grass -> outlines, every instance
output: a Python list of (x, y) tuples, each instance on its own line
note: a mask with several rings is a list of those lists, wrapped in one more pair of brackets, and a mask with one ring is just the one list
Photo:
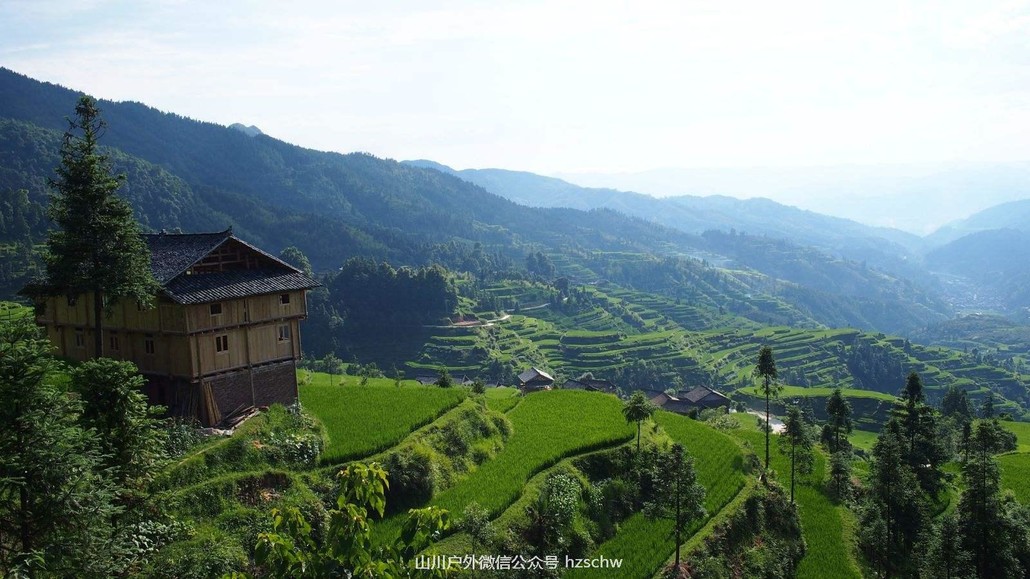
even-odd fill
[[(799, 476), (796, 488), (796, 499), (807, 549), (806, 553), (799, 566), (797, 578), (848, 577), (861, 578), (860, 572), (847, 539), (851, 534), (846, 526), (848, 515), (844, 506), (835, 504), (823, 491), (823, 481), (826, 476), (826, 459), (822, 451), (817, 451), (813, 474)], [(758, 455), (764, 455), (765, 436), (758, 429), (753, 419), (737, 417), (744, 428), (732, 432), (751, 444)], [(779, 474), (778, 480), (785, 488), (789, 488), (790, 461), (776, 447), (776, 438), (774, 434), (770, 440), (770, 467)]]
[(856, 448), (861, 449), (867, 452), (871, 452), (879, 433), (863, 430), (855, 429), (848, 438), (852, 445)]
[(1030, 453), (1011, 453), (997, 457), (1001, 472), (1001, 486), (1012, 491), (1018, 501), (1024, 504), (1030, 503)]
[(317, 382), (300, 386), (300, 400), (305, 409), (318, 418), (325, 426), (328, 442), (320, 460), (324, 464), (333, 464), (370, 455), (395, 445), (409, 433), (430, 422), (458, 404), (467, 396), (463, 388), (447, 389), (409, 385), (395, 386), (392, 380), (385, 380), (391, 386), (377, 385), (359, 386), (353, 385), (335, 386)]
[[(655, 421), (674, 441), (682, 444), (693, 458), (699, 481), (706, 489), (705, 505), (707, 516), (693, 524), (686, 537), (692, 535), (734, 498), (745, 484), (742, 450), (730, 437), (704, 424), (676, 414), (661, 411), (655, 414)], [(640, 577), (653, 575), (666, 561), (675, 548), (669, 536), (673, 524), (667, 520), (652, 521), (638, 513), (621, 523), (619, 532), (591, 555), (623, 560), (623, 566), (617, 576)], [(587, 577), (590, 572), (568, 572), (567, 577)]]
[[(783, 386), (779, 396), (780, 400), (788, 400), (792, 398), (823, 397), (828, 397), (833, 394), (834, 388), (813, 387)], [(845, 388), (841, 393), (847, 398), (856, 398), (871, 399), (887, 401), (894, 401), (898, 398), (892, 395), (876, 391)], [(754, 396), (764, 398), (764, 394), (761, 393), (757, 387), (749, 387), (739, 391)]]
[(495, 516), (518, 497), (526, 481), (535, 473), (570, 455), (629, 440), (635, 433), (634, 428), (626, 422), (621, 413), (622, 404), (617, 398), (595, 393), (561, 390), (530, 394), (508, 414), (514, 430), (504, 450), (493, 460), (484, 464), (460, 484), (442, 493), (433, 503), (459, 514), (469, 502), (475, 501)]
[(486, 389), (485, 396), (488, 408), (500, 412), (505, 413), (509, 411), (517, 405), (522, 400), (517, 389), (509, 387), (495, 387)]
[[(454, 486), (438, 494), (431, 502), (459, 517), (468, 503), (476, 502), (495, 517), (520, 497), (526, 483), (532, 476), (569, 456), (628, 441), (635, 435), (635, 428), (626, 422), (621, 412), (622, 404), (616, 397), (591, 392), (558, 390), (529, 394), (507, 415), (514, 429), (504, 448), (494, 459), (486, 462)], [(390, 517), (376, 525), (376, 537), (394, 537), (402, 521), (402, 517)]]
[(1017, 440), (1017, 447), (1016, 451), (1022, 453), (1030, 453), (1030, 423), (1009, 421), (1000, 421), (1002, 426), (1016, 434)]

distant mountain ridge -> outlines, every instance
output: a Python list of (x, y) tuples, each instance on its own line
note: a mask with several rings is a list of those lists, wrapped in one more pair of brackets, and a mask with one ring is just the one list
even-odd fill
[[(703, 218), (681, 200), (661, 201), (641, 195), (607, 192), (616, 202), (610, 207), (537, 208), (520, 205), (453, 174), (362, 154), (329, 153), (306, 149), (263, 135), (249, 136), (239, 130), (161, 112), (140, 103), (102, 101), (101, 106), (109, 127), (102, 143), (114, 152), (120, 167), (136, 166), (129, 196), (149, 229), (214, 230), (231, 225), (253, 242), (274, 252), (293, 244), (306, 253), (317, 270), (335, 270), (347, 257), (364, 256), (401, 265), (439, 263), (463, 271), (484, 267), (510, 269), (521, 263), (527, 254), (542, 250), (564, 260), (567, 276), (584, 267), (597, 267), (590, 275), (604, 277), (619, 274), (630, 283), (654, 283), (627, 272), (640, 266), (632, 260), (615, 263), (593, 258), (607, 252), (672, 259), (705, 258), (715, 246), (712, 240), (687, 231), (682, 223), (696, 223), (698, 230), (736, 223), (749, 237), (721, 243), (713, 259), (724, 259), (766, 273), (734, 272), (743, 287), (730, 299), (721, 284), (712, 284), (710, 300), (746, 302), (751, 295), (766, 293), (781, 301), (790, 299), (798, 313), (780, 319), (894, 331), (943, 318), (947, 311), (924, 289), (861, 265), (860, 260), (876, 265), (896, 249), (884, 238), (860, 237), (867, 228), (760, 201), (714, 200), (727, 206), (709, 210)], [(8, 118), (9, 135), (0, 144), (5, 170), (0, 176), (0, 197), (25, 189), (30, 203), (28, 214), (37, 215), (46, 201), (45, 179), (56, 164), (56, 144), (80, 93), (0, 69), (0, 118)], [(844, 260), (803, 248), (804, 240), (778, 244), (759, 243), (760, 226), (785, 238), (784, 226), (762, 225), (796, 218), (790, 229), (809, 232), (849, 257)], [(665, 214), (679, 215), (679, 228), (664, 225)], [(650, 218), (636, 217), (643, 209), (654, 209)], [(768, 252), (769, 260), (744, 252)], [(887, 316), (875, 312), (898, 311), (905, 315)], [(759, 320), (775, 319), (754, 309)], [(803, 226), (807, 218), (823, 225)], [(741, 220), (730, 221), (740, 206)], [(557, 179), (551, 185), (569, 187)]]
[(908, 259), (922, 249), (924, 243), (918, 236), (895, 229), (870, 227), (851, 220), (828, 216), (784, 205), (768, 199), (760, 198), (743, 200), (724, 196), (683, 196), (659, 198), (639, 193), (600, 188), (586, 188), (555, 178), (524, 172), (495, 169), (476, 169), (456, 170), (436, 162), (426, 160), (404, 161), (410, 165), (433, 169), (459, 177), (518, 203), (538, 207), (567, 207), (581, 209), (608, 208), (693, 234), (699, 234), (708, 230), (736, 231), (790, 240), (795, 243), (814, 246), (839, 256), (871, 263), (903, 274), (909, 267)]
[(1009, 229), (1030, 232), (1030, 198), (1021, 200), (1004, 203), (976, 213), (967, 218), (948, 223), (926, 237), (934, 246), (940, 246), (958, 239), (966, 235), (989, 230)]

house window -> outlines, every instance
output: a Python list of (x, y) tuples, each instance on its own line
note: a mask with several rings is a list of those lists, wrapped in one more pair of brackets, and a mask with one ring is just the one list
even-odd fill
[(228, 351), (228, 335), (226, 334), (215, 337), (216, 345), (216, 352), (221, 353)]
[(85, 348), (84, 336), (84, 332), (81, 330), (75, 330), (74, 335), (74, 343), (76, 348)]
[(146, 335), (144, 343), (145, 347), (145, 353), (149, 355), (155, 354), (155, 344), (154, 339), (152, 335)]
[(210, 305), (210, 315), (214, 316), (222, 314), (222, 303), (214, 303)]
[(290, 325), (287, 324), (283, 325), (278, 325), (278, 341), (289, 341), (291, 338), (291, 330)]
[(112, 351), (119, 351), (119, 338), (117, 334), (113, 333), (109, 335), (109, 349)]
[(280, 294), (279, 301), (281, 305), (288, 305), (290, 302), (290, 294), (288, 293), (283, 293), (285, 294)]

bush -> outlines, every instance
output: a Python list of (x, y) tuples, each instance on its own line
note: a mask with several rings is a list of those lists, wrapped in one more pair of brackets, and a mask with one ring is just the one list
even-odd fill
[(417, 444), (389, 454), (384, 463), (384, 468), (387, 472), (389, 485), (386, 496), (390, 512), (401, 512), (424, 503), (431, 499), (438, 485), (440, 473), (433, 459), (433, 450), (422, 444)]
[(188, 419), (177, 417), (167, 420), (165, 428), (167, 434), (165, 448), (168, 458), (172, 459), (182, 456), (204, 440), (204, 436), (200, 431), (200, 424), (193, 418)]
[(237, 571), (241, 571), (248, 563), (247, 555), (237, 539), (219, 530), (205, 527), (188, 540), (172, 543), (157, 553), (146, 575), (162, 579), (207, 579), (221, 576)]

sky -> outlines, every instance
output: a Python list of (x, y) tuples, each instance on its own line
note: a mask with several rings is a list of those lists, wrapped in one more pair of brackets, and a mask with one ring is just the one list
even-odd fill
[(615, 1), (268, 2), (244, 1), (0, 0), (0, 66), (112, 100), (133, 100), (204, 121), (256, 125), (269, 135), (306, 147), (344, 152), (363, 151), (395, 159), (430, 159), (458, 168), (502, 167), (545, 174), (630, 173), (662, 168), (762, 168), (923, 163), (989, 163), (1030, 161), (1030, 1), (915, 2)]

